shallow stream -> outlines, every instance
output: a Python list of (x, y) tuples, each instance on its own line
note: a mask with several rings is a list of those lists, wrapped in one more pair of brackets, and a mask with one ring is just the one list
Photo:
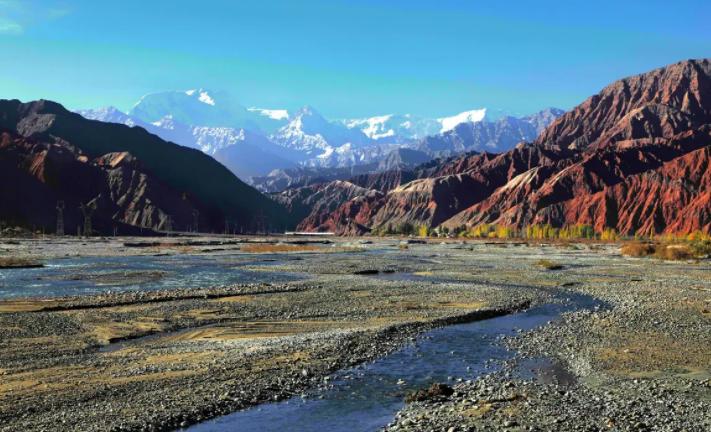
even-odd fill
[[(558, 318), (567, 311), (601, 306), (593, 298), (581, 295), (570, 295), (560, 301), (533, 308), (526, 311), (491, 319), (441, 328), (426, 333), (414, 344), (374, 362), (341, 372), (333, 377), (331, 388), (281, 402), (265, 404), (235, 413), (191, 427), (188, 432), (270, 432), (298, 431), (311, 432), (335, 431), (350, 432), (376, 431), (388, 424), (404, 405), (404, 398), (407, 393), (425, 387), (434, 382), (454, 384), (457, 379), (467, 380), (495, 370), (502, 361), (513, 359), (517, 353), (506, 350), (500, 343), (500, 338), (538, 327)], [(555, 379), (558, 374), (561, 380), (570, 380), (570, 374), (548, 359), (537, 359), (523, 362), (529, 369), (520, 371), (522, 375), (540, 374), (543, 379)]]
[(135, 290), (155, 290), (210, 287), (238, 283), (261, 282), (275, 282), (295, 280), (306, 277), (302, 274), (261, 270), (250, 270), (244, 266), (255, 266), (272, 267), (285, 257), (278, 255), (250, 255), (244, 254), (224, 255), (210, 255), (176, 254), (177, 255), (135, 256), (111, 256), (53, 259), (46, 262), (42, 268), (0, 269), (0, 299), (27, 297), (46, 297), (90, 295), (108, 292)]

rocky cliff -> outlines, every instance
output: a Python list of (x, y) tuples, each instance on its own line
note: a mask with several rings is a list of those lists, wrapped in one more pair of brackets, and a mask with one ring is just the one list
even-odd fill
[(335, 227), (336, 231), (353, 232), (354, 226), (345, 222), (344, 215), (357, 219), (360, 234), (387, 224), (404, 223), (454, 227), (493, 223), (519, 227), (540, 223), (562, 226), (581, 223), (593, 225), (599, 230), (608, 227), (626, 234), (641, 234), (709, 230), (711, 207), (708, 188), (708, 154), (711, 143), (711, 62), (707, 60), (689, 60), (615, 82), (556, 120), (531, 143), (522, 143), (502, 154), (475, 153), (440, 161), (419, 170), (415, 180), (383, 192), (382, 196), (353, 198), (328, 215), (319, 217), (320, 226), (301, 224), (306, 229), (318, 229), (323, 226)]

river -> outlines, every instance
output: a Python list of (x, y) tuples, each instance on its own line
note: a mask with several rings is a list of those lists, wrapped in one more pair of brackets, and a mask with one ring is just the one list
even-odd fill
[[(315, 432), (364, 432), (377, 431), (389, 423), (404, 405), (404, 397), (408, 392), (425, 387), (434, 382), (454, 383), (458, 380), (473, 380), (483, 374), (495, 371), (502, 361), (513, 359), (517, 354), (508, 350), (500, 343), (501, 337), (514, 335), (521, 331), (529, 330), (560, 318), (562, 313), (577, 309), (598, 307), (602, 305), (590, 297), (577, 294), (559, 298), (560, 301), (532, 308), (518, 313), (491, 319), (441, 328), (427, 332), (413, 344), (374, 362), (340, 372), (333, 376), (329, 388), (275, 403), (264, 404), (190, 427), (188, 432), (277, 432), (292, 431)], [(551, 374), (559, 374), (563, 380), (569, 375), (547, 359), (537, 359), (523, 363), (543, 370), (541, 374), (550, 379)], [(521, 369), (521, 374), (531, 374), (530, 370)]]

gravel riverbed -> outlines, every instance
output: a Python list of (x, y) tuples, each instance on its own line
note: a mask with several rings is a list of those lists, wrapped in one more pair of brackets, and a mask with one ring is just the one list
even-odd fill
[(613, 254), (582, 266), (558, 256), (565, 270), (549, 274), (551, 280), (559, 280), (562, 292), (588, 294), (604, 302), (605, 307), (567, 313), (558, 321), (529, 332), (505, 339), (501, 342), (519, 353), (516, 360), (502, 365), (502, 370), (477, 380), (456, 385), (450, 397), (417, 402), (408, 405), (386, 429), (390, 431), (468, 431), (483, 430), (534, 431), (588, 431), (611, 430), (634, 431), (710, 431), (711, 427), (711, 284), (708, 262), (664, 262), (652, 259), (621, 258)]
[[(43, 240), (15, 240), (0, 246), (2, 251), (43, 260), (97, 255), (122, 256), (193, 254), (265, 275), (262, 281), (209, 287), (183, 287), (167, 290), (115, 292), (81, 296), (45, 298), (14, 298), (0, 301), (0, 431), (68, 430), (173, 430), (264, 402), (286, 399), (318, 387), (335, 371), (376, 359), (413, 342), (423, 332), (434, 327), (486, 318), (549, 302), (562, 295), (583, 293), (601, 300), (602, 308), (570, 312), (554, 323), (500, 341), (519, 355), (492, 374), (455, 385), (453, 395), (408, 404), (386, 429), (398, 430), (709, 430), (711, 342), (708, 263), (667, 263), (646, 259), (622, 259), (616, 246), (463, 243), (457, 242), (400, 245), (399, 239), (366, 241), (334, 239), (299, 250), (298, 245), (266, 255), (244, 251), (244, 244), (271, 244), (279, 239), (249, 239), (249, 243), (215, 238), (169, 241), (163, 239)], [(272, 272), (298, 273), (303, 277), (289, 282), (271, 280)], [(562, 264), (561, 270), (547, 270), (535, 264), (543, 258)]]

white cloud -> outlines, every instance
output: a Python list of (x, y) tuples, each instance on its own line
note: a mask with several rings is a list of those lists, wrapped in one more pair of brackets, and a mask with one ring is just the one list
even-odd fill
[(24, 28), (17, 19), (24, 11), (23, 5), (18, 0), (0, 0), (0, 34), (19, 34), (23, 32)]
[(0, 34), (19, 34), (23, 32), (23, 26), (16, 22), (7, 18), (0, 17)]
[(0, 34), (19, 34), (24, 33), (25, 29), (34, 25), (43, 23), (64, 17), (71, 12), (67, 9), (53, 0), (41, 5), (35, 4), (22, 0), (0, 0)]

